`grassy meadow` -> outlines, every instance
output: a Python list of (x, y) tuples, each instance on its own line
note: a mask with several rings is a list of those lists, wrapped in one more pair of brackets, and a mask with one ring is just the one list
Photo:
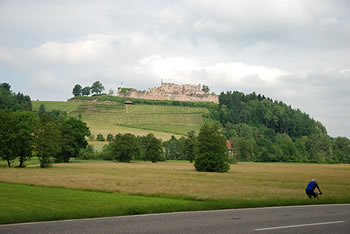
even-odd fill
[(111, 192), (119, 192), (125, 194), (133, 194), (190, 197), (194, 199), (210, 199), (267, 200), (283, 198), (296, 199), (305, 197), (304, 188), (309, 180), (316, 178), (325, 194), (323, 197), (341, 199), (350, 197), (350, 180), (344, 178), (350, 178), (350, 165), (338, 164), (334, 165), (324, 164), (264, 163), (240, 163), (236, 165), (231, 165), (231, 170), (227, 173), (215, 173), (197, 172), (192, 164), (188, 162), (174, 161), (154, 163), (147, 162), (118, 163), (107, 161), (74, 161), (70, 163), (55, 164), (52, 168), (42, 169), (36, 164), (31, 164), (26, 169), (2, 167), (0, 171), (0, 181), (7, 182), (38, 185)]
[(208, 114), (207, 108), (197, 107), (171, 106), (149, 105), (126, 105), (118, 103), (81, 102), (60, 102), (38, 101), (33, 101), (33, 110), (38, 110), (41, 104), (45, 105), (47, 112), (55, 109), (65, 111), (71, 116), (76, 116), (81, 115), (83, 121), (87, 123), (93, 135), (102, 134), (106, 137), (110, 132), (114, 135), (118, 133), (131, 133), (135, 135), (146, 135), (151, 132), (156, 136), (164, 140), (168, 140), (173, 135), (177, 136), (186, 135), (188, 131), (195, 130), (197, 133), (206, 120), (203, 118), (203, 114)]
[[(185, 210), (199, 210), (264, 206), (350, 202), (350, 179), (350, 165), (267, 163), (241, 163), (231, 166), (231, 170), (227, 173), (214, 173), (196, 172), (192, 164), (188, 162), (171, 161), (157, 163), (143, 162), (121, 163), (102, 161), (74, 161), (70, 163), (54, 164), (53, 168), (41, 169), (38, 164), (31, 163), (25, 168), (6, 168), (4, 164), (0, 169), (0, 223), (6, 223), (45, 220), (122, 215), (143, 213), (166, 212)], [(309, 200), (306, 196), (304, 190), (308, 181), (316, 177), (324, 194), (320, 200)]]
[[(229, 173), (211, 173), (195, 171), (193, 164), (185, 161), (171, 161), (154, 163), (148, 162), (139, 162), (123, 163), (107, 161), (93, 161), (73, 160), (69, 163), (54, 164), (51, 168), (43, 169), (39, 167), (38, 160), (34, 158), (26, 164), (27, 168), (7, 168), (6, 162), (0, 160), (0, 224), (48, 220), (139, 214), (165, 212), (253, 207), (306, 204), (339, 203), (350, 203), (350, 164), (262, 163), (240, 163), (232, 165)], [(200, 127), (207, 119), (202, 116), (208, 113), (208, 109), (200, 107), (137, 105), (126, 106), (120, 103), (76, 102), (57, 102), (33, 101), (33, 109), (37, 111), (42, 103), (48, 111), (55, 109), (66, 111), (71, 116), (81, 116), (95, 136), (100, 133), (106, 137), (108, 133), (132, 133), (136, 135), (145, 135), (151, 132), (163, 140), (168, 140), (172, 135), (179, 136), (184, 135), (191, 130), (199, 131)], [(309, 200), (304, 191), (307, 184), (313, 178), (317, 179), (324, 195), (318, 200)], [(98, 150), (107, 142), (90, 141)]]

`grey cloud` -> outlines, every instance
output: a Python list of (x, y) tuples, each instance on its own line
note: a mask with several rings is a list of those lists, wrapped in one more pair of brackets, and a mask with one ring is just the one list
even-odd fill
[[(287, 103), (308, 113), (314, 118), (322, 121), (332, 135), (345, 135), (349, 137), (350, 128), (346, 120), (350, 114), (347, 107), (350, 103), (350, 66), (350, 30), (349, 1), (334, 1), (330, 0), (316, 1), (274, 1), (270, 0), (260, 1), (243, 0), (231, 1), (218, 0), (214, 1), (190, 0), (178, 1), (139, 1), (133, 0), (120, 1), (0, 1), (0, 65), (5, 68), (0, 75), (21, 74), (28, 85), (26, 91), (35, 99), (65, 100), (71, 96), (71, 89), (76, 82), (86, 86), (99, 79), (107, 89), (115, 88), (123, 82), (124, 86), (134, 87), (142, 90), (159, 85), (161, 79), (182, 83), (206, 83), (217, 93), (228, 90), (238, 90), (249, 93), (254, 91)], [(20, 86), (16, 77), (12, 86)]]

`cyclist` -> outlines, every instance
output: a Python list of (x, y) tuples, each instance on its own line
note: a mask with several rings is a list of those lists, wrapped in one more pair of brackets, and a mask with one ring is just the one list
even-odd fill
[[(318, 196), (319, 194), (322, 195), (322, 193), (315, 179), (311, 179), (313, 180), (309, 182), (305, 190), (307, 195), (311, 200), (312, 196), (313, 198), (317, 198), (318, 200)], [(315, 193), (315, 189), (317, 188), (319, 192), (320, 193)]]

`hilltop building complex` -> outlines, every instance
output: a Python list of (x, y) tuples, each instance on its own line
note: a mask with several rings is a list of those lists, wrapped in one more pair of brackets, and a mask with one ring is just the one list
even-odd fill
[(204, 102), (209, 102), (218, 103), (218, 96), (214, 94), (208, 94), (201, 90), (201, 84), (195, 85), (188, 84), (180, 85), (172, 83), (165, 83), (161, 82), (161, 86), (159, 87), (151, 88), (147, 91), (141, 91), (131, 88), (123, 88), (119, 87), (117, 96), (123, 97), (140, 99), (159, 100), (172, 100), (183, 101)]

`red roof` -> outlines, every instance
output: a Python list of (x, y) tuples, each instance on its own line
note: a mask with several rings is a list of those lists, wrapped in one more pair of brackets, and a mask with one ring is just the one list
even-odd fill
[(228, 140), (227, 139), (226, 143), (228, 150), (231, 151), (232, 149), (232, 145), (230, 141)]

